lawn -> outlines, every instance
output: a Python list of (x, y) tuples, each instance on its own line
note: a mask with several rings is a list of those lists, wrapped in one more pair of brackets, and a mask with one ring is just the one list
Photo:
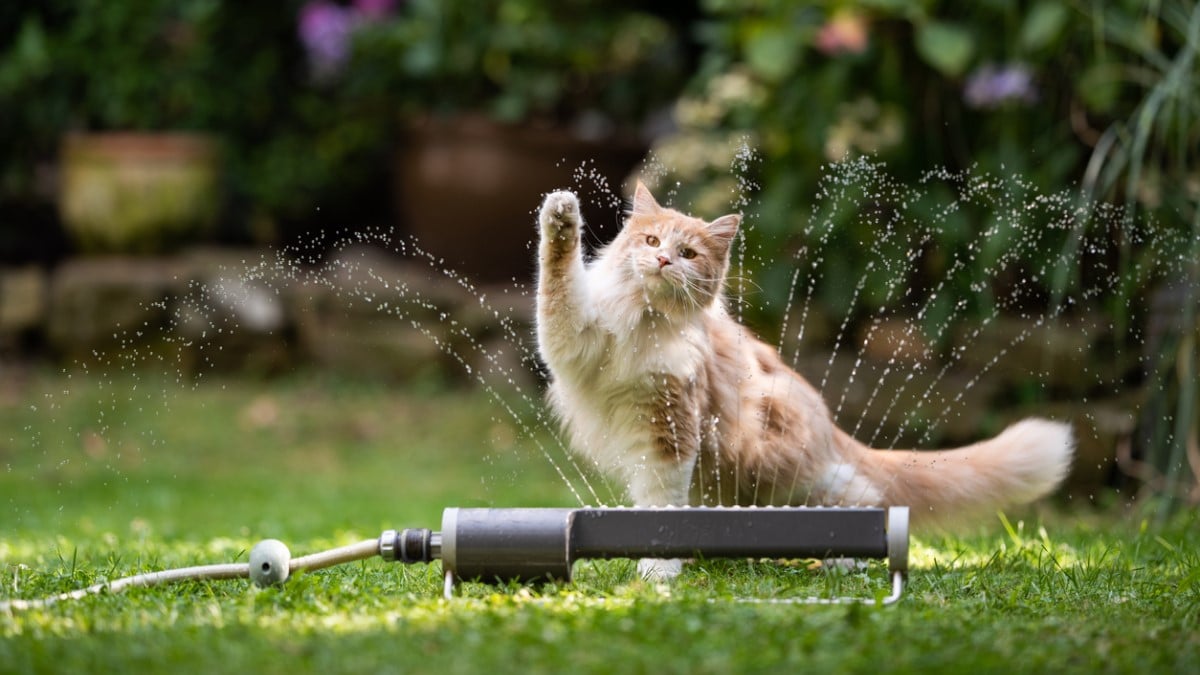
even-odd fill
[[(641, 582), (628, 561), (579, 563), (572, 585), (494, 587), (467, 583), (451, 601), (441, 599), (439, 564), (404, 566), (371, 560), (298, 576), (281, 588), (257, 589), (244, 580), (177, 585), (102, 595), (31, 611), (0, 612), (0, 671), (5, 672), (571, 672), (939, 671), (970, 672), (1189, 672), (1200, 668), (1200, 526), (1194, 513), (1179, 514), (1156, 528), (1135, 512), (1107, 513), (1090, 506), (1065, 511), (1049, 507), (998, 516), (961, 533), (918, 533), (913, 542), (911, 579), (903, 600), (891, 607), (752, 604), (738, 598), (839, 593), (872, 595), (887, 587), (883, 567), (829, 574), (801, 561), (698, 561), (670, 586)], [(296, 555), (376, 536), (388, 527), (438, 527), (445, 506), (565, 506), (611, 499), (609, 490), (567, 464), (559, 443), (533, 411), (507, 408), (488, 394), (304, 375), (268, 380), (206, 378), (183, 383), (149, 374), (112, 377), (35, 373), (6, 377), (0, 388), (0, 599), (39, 597), (150, 569), (245, 560), (247, 550), (262, 537), (282, 538)]]

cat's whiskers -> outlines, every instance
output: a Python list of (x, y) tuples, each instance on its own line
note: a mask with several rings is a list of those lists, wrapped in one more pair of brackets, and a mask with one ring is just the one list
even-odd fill
[(702, 306), (700, 302), (696, 297), (696, 293), (702, 291), (695, 280), (687, 275), (683, 275), (681, 284), (675, 287), (678, 291), (677, 295), (682, 295), (687, 302), (690, 308), (698, 308)]

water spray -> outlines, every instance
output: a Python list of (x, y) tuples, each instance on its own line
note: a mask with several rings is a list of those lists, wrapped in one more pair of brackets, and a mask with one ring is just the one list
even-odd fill
[[(908, 508), (786, 507), (607, 508), (445, 508), (440, 532), (422, 528), (385, 531), (377, 538), (293, 559), (287, 546), (274, 538), (261, 541), (250, 550), (248, 563), (207, 565), (140, 574), (41, 599), (2, 601), (0, 609), (27, 609), (104, 592), (118, 593), (129, 587), (152, 586), (179, 581), (247, 578), (260, 587), (282, 584), (296, 572), (320, 569), (379, 556), (387, 562), (429, 563), (440, 559), (444, 574), (444, 597), (451, 599), (458, 581), (506, 582), (571, 581), (574, 562), (585, 559), (648, 558), (886, 558), (893, 590), (881, 603), (889, 605), (900, 599), (908, 565)], [(877, 602), (875, 598), (846, 597), (814, 598), (747, 599), (756, 602), (837, 604)]]

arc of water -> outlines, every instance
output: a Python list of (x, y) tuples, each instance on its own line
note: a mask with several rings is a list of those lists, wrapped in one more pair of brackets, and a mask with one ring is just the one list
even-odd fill
[[(929, 175), (929, 179), (949, 180), (962, 185), (959, 201), (966, 203), (981, 202), (990, 206), (996, 212), (1024, 213), (1026, 208), (1014, 205), (1014, 191), (1004, 182), (989, 177), (956, 175), (940, 170)], [(967, 269), (966, 262), (973, 262), (985, 248), (988, 241), (1002, 233), (1001, 224), (995, 223), (981, 230), (967, 248), (967, 259), (956, 256), (938, 284), (931, 292), (915, 318), (919, 322), (932, 307), (934, 301), (944, 292), (947, 285), (959, 273)], [(888, 445), (894, 446), (913, 421), (918, 419), (920, 411), (946, 376), (962, 358), (962, 349), (952, 352), (918, 399), (914, 408), (908, 411)], [(1006, 248), (994, 263), (996, 272), (1004, 271), (1011, 264), (1020, 260), (1023, 254), (1023, 243), (1030, 240), (1023, 238), (1018, 240), (1018, 246)], [(889, 418), (892, 411), (911, 381), (911, 377), (901, 384), (871, 437), (869, 444), (873, 444)], [(968, 305), (961, 300), (953, 306), (950, 314), (937, 328), (932, 338), (935, 343), (941, 341), (948, 328)], [(984, 327), (998, 317), (1001, 306), (993, 303), (990, 315), (982, 319), (971, 335), (978, 336)], [(1009, 223), (1011, 230), (1020, 231), (1015, 221)], [(907, 334), (912, 334), (916, 328), (915, 322), (909, 326)], [(1026, 191), (1030, 188), (1026, 185), (1017, 183), (1016, 187)]]
[[(1065, 224), (1075, 228), (1074, 220), (1091, 218), (1087, 212), (1077, 212), (1070, 209), (1062, 210), (1063, 203), (1059, 198), (1049, 199), (1035, 192), (1032, 198), (1020, 204), (1011, 204), (1011, 200), (1004, 200), (1002, 204), (1009, 204), (1007, 211), (1017, 218), (1008, 222), (1009, 228), (1018, 233), (1016, 244), (1006, 249), (996, 260), (996, 271), (1000, 272), (1024, 259), (1026, 252), (1033, 247), (1039, 246), (1044, 232), (1056, 226), (1061, 227)], [(951, 352), (946, 362), (924, 391), (916, 406), (907, 413), (891, 443), (895, 444), (913, 420), (917, 419), (935, 388), (939, 386), (948, 372), (963, 358), (966, 349), (965, 345)], [(970, 343), (981, 334), (987, 325), (998, 318), (1002, 309), (1019, 301), (1020, 286), (1016, 286), (1008, 296), (998, 298), (992, 304), (991, 311), (972, 332), (965, 343)], [(945, 407), (942, 413), (927, 421), (920, 442), (926, 442), (944, 419), (950, 408), (962, 401), (966, 392), (980, 380), (980, 374), (974, 378), (949, 402), (943, 401)], [(1034, 212), (1047, 207), (1059, 209), (1057, 219), (1052, 218), (1050, 227), (1022, 227), (1022, 223), (1028, 222), (1019, 218), (1027, 212)], [(985, 367), (985, 371), (996, 365), (1010, 348), (1025, 338), (1020, 338), (1002, 349), (1003, 353), (995, 355)], [(999, 233), (996, 225), (982, 232), (988, 238)], [(1011, 197), (1012, 193), (1006, 190), (1001, 192), (1001, 197)], [(1018, 183), (1018, 188), (1027, 189), (1025, 185)], [(979, 251), (982, 241), (974, 248)]]
[[(412, 326), (444, 353), (459, 363), (470, 378), (477, 382), (490, 399), (517, 425), (519, 431), (530, 440), (582, 506), (588, 502), (549, 449), (538, 439), (532, 428), (488, 378), (488, 372), (471, 366), (449, 341), (442, 340), (402, 307), (406, 304), (437, 313), (441, 310), (436, 304), (409, 290), (403, 283), (395, 286), (400, 297), (381, 303), (374, 292), (357, 284), (349, 293), (377, 311), (401, 318), (409, 318)], [(508, 343), (520, 352), (524, 363), (536, 364), (536, 356), (517, 332), (510, 317), (496, 308), (465, 278), (432, 254), (422, 249), (416, 242), (392, 241), (386, 232), (366, 231), (357, 232), (352, 241), (338, 242), (334, 248), (343, 248), (353, 242), (390, 246), (394, 252), (424, 260), (431, 269), (457, 284), (465, 291), (478, 299), (485, 311), (496, 317)], [(507, 369), (497, 357), (475, 339), (464, 325), (453, 322), (449, 328), (451, 334), (462, 338), (498, 376), (508, 382), (517, 398), (530, 410), (540, 410), (538, 403), (515, 382), (514, 373)], [(567, 458), (589, 496), (597, 503), (604, 503), (582, 468), (566, 448), (556, 430), (545, 416), (540, 413), (534, 416), (539, 425), (550, 433), (563, 457)], [(295, 279), (340, 291), (328, 276), (334, 261), (314, 268), (290, 267)], [(336, 262), (347, 272), (353, 274), (362, 271), (355, 262), (342, 260)], [(389, 288), (392, 283), (368, 268), (365, 276)]]

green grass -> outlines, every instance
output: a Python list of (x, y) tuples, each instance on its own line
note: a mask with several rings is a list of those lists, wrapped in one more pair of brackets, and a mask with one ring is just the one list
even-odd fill
[[(911, 579), (904, 598), (896, 607), (775, 605), (740, 603), (737, 598), (840, 593), (872, 596), (887, 587), (883, 567), (833, 575), (800, 562), (701, 560), (670, 586), (642, 583), (627, 560), (578, 564), (573, 584), (532, 587), (465, 584), (451, 602), (441, 599), (439, 565), (400, 566), (372, 560), (299, 576), (280, 588), (258, 589), (241, 580), (141, 589), (0, 615), (0, 672), (365, 672), (741, 672), (772, 671), (1187, 672), (1200, 665), (1200, 522), (1188, 511), (1157, 530), (1128, 517), (1089, 510), (1028, 512), (983, 522), (967, 533), (918, 535), (913, 542)], [(578, 503), (537, 446), (562, 462), (561, 450), (548, 432), (528, 433), (486, 395), (299, 376), (277, 381), (212, 380), (186, 385), (147, 376), (106, 379), (41, 375), (0, 384), (0, 598), (43, 596), (142, 571), (241, 560), (256, 540), (277, 536), (300, 554), (375, 536), (386, 527), (438, 526), (443, 506), (568, 506)], [(564, 465), (578, 491), (583, 481)]]

